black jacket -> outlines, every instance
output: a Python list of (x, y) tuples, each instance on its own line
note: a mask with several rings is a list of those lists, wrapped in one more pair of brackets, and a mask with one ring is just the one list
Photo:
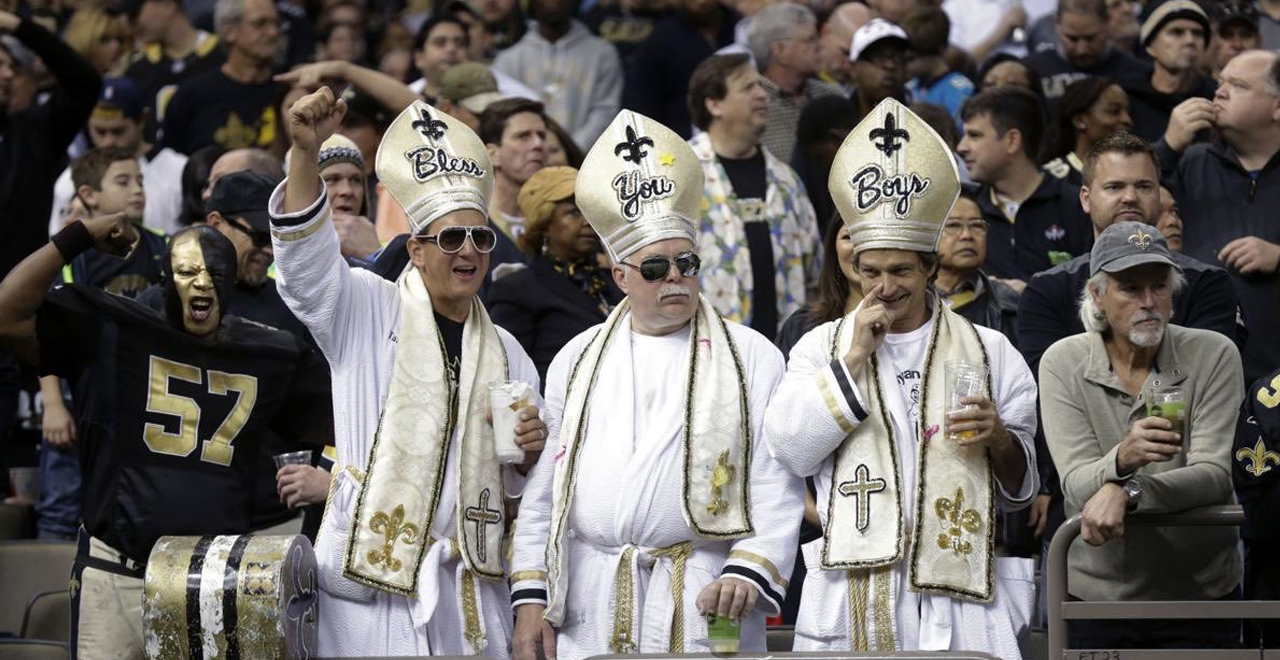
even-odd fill
[[(606, 319), (607, 311), (601, 308), (601, 301), (593, 299), (565, 276), (555, 271), (551, 263), (539, 255), (533, 259), (528, 267), (500, 278), (491, 284), (488, 294), (488, 307), (493, 322), (508, 331), (517, 339), (536, 365), (544, 386), (547, 370), (558, 352), (575, 336)], [(622, 300), (623, 294), (609, 278), (604, 296), (611, 309)]]
[[(1233, 239), (1251, 236), (1280, 245), (1280, 222), (1276, 219), (1280, 205), (1280, 153), (1274, 155), (1254, 179), (1243, 167), (1231, 148), (1218, 142), (1191, 146), (1180, 158), (1161, 141), (1154, 146), (1161, 168), (1162, 181), (1176, 197), (1184, 223), (1183, 238), (1186, 254), (1208, 264), (1222, 265), (1216, 254)], [(1231, 269), (1230, 273), (1251, 340), (1245, 344), (1242, 356), (1246, 381), (1252, 382), (1280, 365), (1280, 286), (1280, 273), (1245, 276)]]
[[(687, 139), (691, 137), (692, 123), (688, 103), (688, 90), (690, 77), (698, 65), (718, 49), (733, 42), (736, 14), (722, 8), (722, 26), (714, 44), (709, 43), (683, 13), (661, 20), (647, 39), (634, 49), (627, 61), (624, 90), (623, 107), (653, 118)], [(585, 150), (592, 145), (578, 145)]]
[(0, 115), (0, 210), (0, 277), (6, 274), (20, 261), (48, 241), (48, 222), (52, 207), (52, 188), (64, 168), (67, 148), (86, 123), (96, 103), (101, 86), (101, 78), (90, 64), (58, 38), (30, 20), (23, 20), (13, 32), (13, 36), (40, 58), (59, 83), (49, 99), (11, 116)]
[(1050, 175), (1044, 175), (1038, 188), (1020, 205), (1015, 223), (1011, 223), (994, 200), (991, 187), (983, 185), (976, 194), (978, 205), (988, 223), (987, 250), (983, 271), (993, 277), (1026, 280), (1035, 274), (1071, 258), (1088, 253), (1093, 243), (1093, 226), (1080, 205), (1078, 187)]
[(976, 325), (996, 330), (1005, 335), (1014, 346), (1018, 347), (1018, 339), (1016, 322), (1019, 300), (1019, 293), (1007, 284), (992, 281), (985, 273), (979, 270), (978, 275), (982, 283), (982, 293), (966, 304), (952, 310)]
[(1080, 68), (1064, 59), (1057, 49), (1029, 55), (1022, 61), (1040, 77), (1046, 101), (1047, 110), (1051, 120), (1056, 118), (1058, 103), (1066, 88), (1071, 83), (1089, 76), (1104, 76), (1117, 81), (1130, 79), (1136, 71), (1141, 71), (1144, 67), (1139, 60), (1121, 51), (1112, 49), (1099, 63), (1087, 68)]
[(1212, 99), (1216, 90), (1216, 85), (1212, 80), (1204, 76), (1197, 76), (1193, 87), (1189, 92), (1178, 94), (1169, 94), (1156, 90), (1151, 84), (1151, 67), (1147, 66), (1140, 73), (1120, 82), (1129, 97), (1129, 111), (1133, 124), (1132, 132), (1148, 142), (1156, 142), (1162, 138), (1167, 127), (1171, 113), (1176, 106), (1190, 98), (1199, 98)]
[[(1090, 255), (1086, 254), (1031, 278), (1021, 297), (1017, 318), (1019, 341), (1017, 346), (1038, 381), (1039, 361), (1046, 350), (1058, 340), (1086, 331), (1078, 315), (1078, 303), (1089, 278)], [(1182, 269), (1187, 283), (1173, 298), (1172, 324), (1221, 332), (1241, 346), (1244, 342), (1245, 329), (1237, 323), (1239, 306), (1228, 275), (1223, 269), (1208, 265), (1179, 253), (1172, 255)], [(1062, 496), (1059, 478), (1046, 445), (1042, 427), (1038, 426), (1036, 437), (1038, 470), (1041, 480), (1041, 491), (1051, 496), (1049, 524), (1046, 534), (1049, 538), (1063, 520)]]

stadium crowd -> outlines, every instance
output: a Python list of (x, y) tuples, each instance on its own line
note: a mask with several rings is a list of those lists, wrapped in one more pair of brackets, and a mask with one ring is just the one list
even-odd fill
[[(0, 0), (0, 466), (38, 468), (40, 488), (33, 500), (39, 538), (80, 542), (72, 589), (74, 658), (143, 658), (141, 572), (158, 537), (299, 530), (315, 543), (322, 573), (322, 655), (483, 653), (502, 659), (676, 649), (680, 617), (715, 611), (749, 625), (796, 624), (797, 650), (967, 649), (1012, 658), (1038, 617), (1012, 582), (1035, 587), (1052, 534), (1071, 515), (1083, 518), (1068, 564), (1070, 597), (1087, 600), (1280, 600), (1280, 397), (1280, 0)], [(970, 581), (918, 584), (916, 552), (935, 543), (901, 526), (932, 514), (928, 463), (934, 348), (987, 365), (987, 391), (950, 423), (977, 435), (985, 500), (973, 500), (993, 556), (1033, 561), (969, 565)], [(1280, 627), (1208, 621), (1075, 621), (1070, 643), (1087, 649), (1280, 647)], [(351, 554), (369, 542), (359, 525), (392, 491), (372, 485), (375, 457), (424, 493), (406, 512), (433, 567), (401, 582)], [(485, 436), (485, 381), (510, 379), (531, 385), (513, 434), (524, 456), (509, 466), (470, 457), (465, 439)], [(904, 199), (936, 232), (922, 242), (859, 233), (864, 193)], [(1248, 521), (1238, 530), (1125, 527), (1125, 516), (1240, 503)], [(892, 561), (872, 560), (835, 522), (861, 534), (888, 493), (898, 493), (898, 534), (885, 539)], [(944, 172), (911, 193), (887, 169), (849, 201), (836, 184), (882, 173), (855, 169), (900, 149), (899, 167)], [(718, 432), (700, 398), (719, 411), (741, 409), (742, 451), (703, 455)], [(634, 629), (607, 620), (621, 604), (614, 568), (638, 581)], [(692, 226), (630, 243), (656, 204)], [(707, 346), (709, 378), (739, 375), (710, 395), (685, 353), (691, 337)], [(845, 440), (885, 435), (889, 454), (864, 457)], [(688, 494), (703, 467), (679, 465), (706, 458), (715, 500)], [(649, 622), (657, 586), (676, 592), (674, 609)], [(1173, 422), (1151, 407), (1171, 390), (1186, 410)], [(636, 201), (611, 225), (600, 198)], [(619, 415), (586, 425), (592, 395)], [(721, 486), (749, 478), (751, 495), (721, 500)], [(641, 439), (593, 454), (614, 430)], [(883, 142), (851, 147), (865, 119)], [(445, 605), (468, 588), (479, 614)], [(851, 605), (882, 589), (889, 606)], [(303, 462), (280, 467), (272, 457), (302, 451)], [(628, 569), (610, 552), (641, 548)], [(427, 187), (472, 177), (444, 194)]]

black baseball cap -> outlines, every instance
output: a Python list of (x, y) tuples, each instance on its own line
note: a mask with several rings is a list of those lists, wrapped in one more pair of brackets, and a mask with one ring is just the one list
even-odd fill
[(261, 232), (270, 231), (269, 199), (276, 186), (275, 182), (268, 176), (249, 170), (244, 170), (221, 176), (215, 185), (206, 206), (207, 213), (215, 211), (228, 218), (241, 217), (255, 230)]

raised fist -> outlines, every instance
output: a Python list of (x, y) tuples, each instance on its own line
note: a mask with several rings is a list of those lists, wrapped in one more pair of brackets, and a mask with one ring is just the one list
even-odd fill
[(346, 112), (347, 106), (345, 101), (336, 98), (328, 86), (322, 88), (297, 100), (288, 111), (287, 127), (294, 149), (298, 151), (313, 154), (318, 153), (320, 145), (334, 133)]

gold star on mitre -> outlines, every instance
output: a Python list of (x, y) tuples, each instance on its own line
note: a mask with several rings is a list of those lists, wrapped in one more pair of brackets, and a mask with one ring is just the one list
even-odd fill
[(661, 165), (666, 166), (673, 166), (677, 158), (673, 155), (668, 153), (659, 154), (659, 158)]

